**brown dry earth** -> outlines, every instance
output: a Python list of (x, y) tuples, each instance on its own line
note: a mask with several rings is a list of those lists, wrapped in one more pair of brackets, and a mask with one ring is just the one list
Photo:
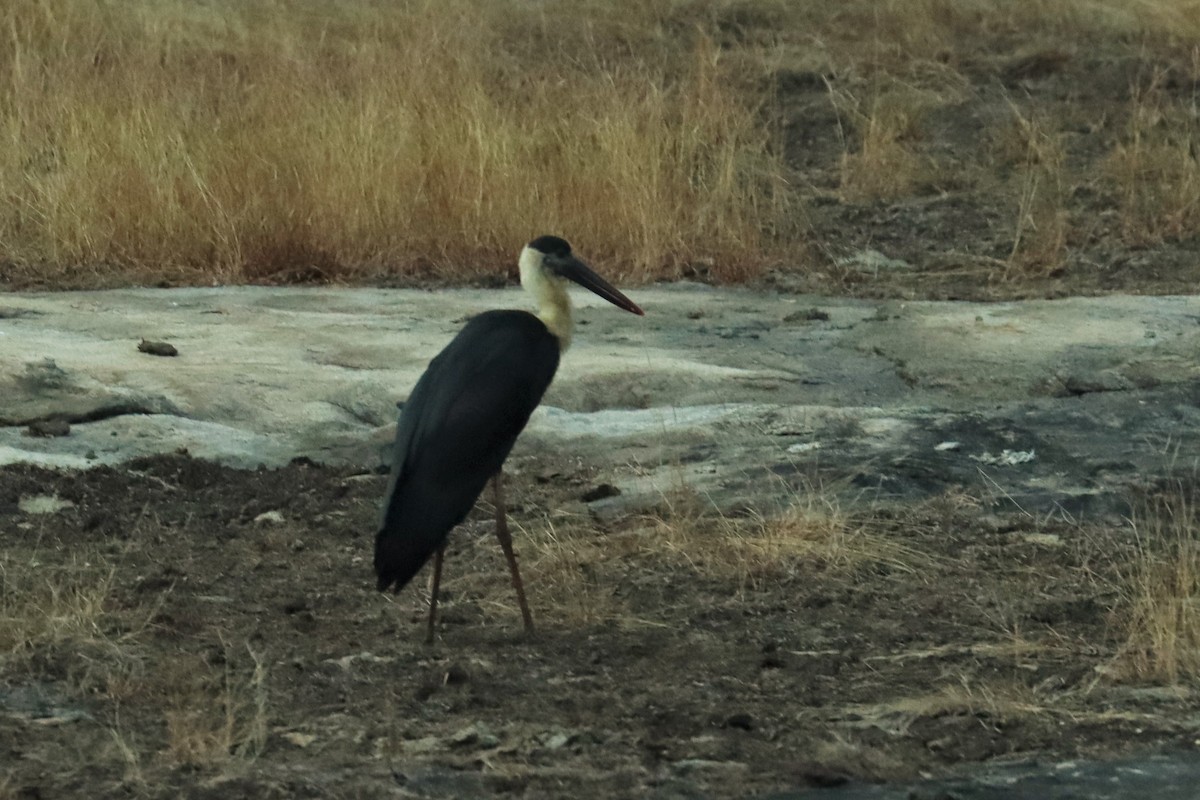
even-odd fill
[[(818, 559), (790, 559), (745, 572), (709, 568), (663, 545), (664, 525), (683, 524), (680, 500), (656, 510), (665, 523), (634, 516), (607, 523), (558, 519), (558, 527), (583, 526), (586, 544), (563, 557), (545, 529), (544, 509), (568, 505), (606, 477), (540, 458), (517, 460), (511, 492), (515, 517), (533, 539), (520, 543), (539, 632), (523, 636), (485, 509), (456, 534), (447, 563), (445, 606), (437, 644), (422, 645), (423, 592), (413, 587), (392, 598), (373, 593), (367, 556), (383, 477), (297, 463), (278, 470), (238, 471), (175, 455), (73, 473), (10, 465), (0, 476), (6, 571), (23, 567), (71, 592), (112, 570), (111, 592), (97, 630), (22, 649), (7, 659), (0, 741), (12, 796), (364, 797), (369, 796), (726, 797), (846, 779), (902, 780), (964, 764), (1033, 755), (1059, 759), (1120, 754), (1160, 746), (1194, 747), (1198, 706), (1190, 691), (1131, 687), (1104, 679), (1120, 642), (1108, 625), (1109, 578), (1134, 552), (1129, 530), (1025, 518), (985, 517), (963, 497), (941, 497), (903, 511), (862, 514), (856, 522), (913, 555), (841, 568)], [(18, 498), (48, 493), (74, 504), (55, 514), (30, 517), (17, 513)]]

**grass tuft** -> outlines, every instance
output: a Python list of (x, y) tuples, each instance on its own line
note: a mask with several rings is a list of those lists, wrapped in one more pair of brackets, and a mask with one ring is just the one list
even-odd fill
[(842, 572), (869, 565), (912, 573), (924, 559), (921, 554), (842, 511), (832, 497), (817, 491), (797, 494), (785, 509), (774, 515), (752, 514), (742, 517), (697, 512), (695, 503), (667, 503), (667, 512), (657, 522), (657, 530), (648, 547), (651, 552), (657, 552), (679, 562), (701, 576), (734, 581), (742, 591), (752, 591), (796, 575), (803, 565)]
[(228, 646), (218, 670), (190, 659), (174, 665), (163, 682), (170, 695), (165, 713), (168, 757), (177, 764), (189, 766), (208, 766), (225, 763), (232, 759), (252, 760), (263, 752), (268, 734), (268, 702), (266, 665), (262, 656), (247, 645), (250, 662), (248, 667), (238, 664), (235, 655)]
[(1009, 276), (1025, 278), (1046, 275), (1061, 267), (1065, 260), (1070, 229), (1070, 214), (1067, 208), (1069, 189), (1066, 167), (1066, 152), (1061, 134), (1055, 131), (1050, 123), (1035, 116), (1025, 114), (1012, 102), (1013, 126), (1006, 149), (1017, 149), (1017, 167), (1015, 175), (1017, 206), (1012, 247), (1008, 258)]
[(1105, 166), (1107, 175), (1119, 197), (1119, 210), (1124, 238), (1134, 244), (1147, 244), (1169, 239), (1183, 239), (1200, 233), (1200, 134), (1197, 127), (1198, 109), (1194, 99), (1190, 105), (1173, 101), (1162, 88), (1168, 74), (1158, 73), (1147, 88), (1135, 92), (1124, 137), (1108, 156)]
[(1200, 509), (1195, 488), (1178, 482), (1172, 488), (1147, 499), (1132, 519), (1139, 549), (1131, 567), (1123, 575), (1122, 602), (1114, 613), (1119, 628), (1124, 631), (1125, 643), (1108, 672), (1114, 677), (1172, 684), (1196, 681), (1200, 676)]

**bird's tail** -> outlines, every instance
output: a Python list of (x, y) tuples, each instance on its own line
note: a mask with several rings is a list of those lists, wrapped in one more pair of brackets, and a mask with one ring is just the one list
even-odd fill
[(377, 587), (380, 592), (392, 587), (398, 592), (411, 581), (437, 549), (429, 549), (426, 544), (403, 536), (389, 535), (381, 529), (376, 535), (374, 558), (374, 568), (378, 578)]

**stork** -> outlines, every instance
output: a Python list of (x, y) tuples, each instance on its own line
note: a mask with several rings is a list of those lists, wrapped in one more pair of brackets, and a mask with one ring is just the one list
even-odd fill
[(496, 516), (496, 534), (507, 561), (526, 631), (534, 630), (506, 518), (502, 481), (502, 465), (556, 373), (561, 354), (570, 346), (573, 330), (572, 305), (566, 290), (569, 281), (581, 285), (620, 308), (641, 316), (643, 310), (574, 255), (566, 240), (548, 235), (535, 238), (522, 249), (519, 259), (521, 285), (536, 301), (537, 314), (516, 310), (492, 310), (473, 317), (429, 365), (402, 408), (395, 437), (390, 477), (375, 543), (374, 565), (380, 591), (405, 587), (430, 558), (434, 557), (426, 641), (432, 643), (445, 545), (451, 530), (464, 520), (491, 478)]

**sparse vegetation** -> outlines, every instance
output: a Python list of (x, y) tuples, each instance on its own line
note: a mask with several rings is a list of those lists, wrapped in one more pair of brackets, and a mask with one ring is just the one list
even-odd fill
[[(1125, 237), (1135, 244), (1143, 245), (1167, 238), (1187, 238), (1200, 232), (1200, 91), (1182, 102), (1172, 99), (1162, 88), (1166, 73), (1157, 73), (1146, 88), (1135, 91), (1125, 134), (1107, 158), (1107, 170), (1119, 196), (1122, 227)], [(1193, 86), (1200, 79), (1199, 75), (1193, 78)], [(1200, 59), (1200, 47), (1195, 57)]]
[(1049, 129), (1045, 122), (1026, 115), (1013, 103), (1013, 137), (1016, 153), (1017, 166), (1014, 177), (1017, 198), (1016, 221), (1012, 247), (1008, 261), (1012, 275), (1017, 278), (1028, 277), (1030, 273), (1049, 274), (1063, 265), (1070, 225), (1070, 214), (1068, 210), (1069, 190), (1066, 173), (1066, 154), (1061, 134)]
[(742, 592), (759, 590), (765, 585), (798, 577), (798, 569), (817, 568), (843, 572), (865, 566), (881, 566), (891, 570), (913, 572), (927, 557), (891, 537), (874, 531), (870, 521), (841, 511), (833, 493), (811, 486), (809, 491), (795, 493), (792, 502), (779, 513), (730, 516), (703, 510), (703, 504), (685, 496), (680, 503), (667, 500), (667, 512), (656, 523), (652, 537), (648, 541), (648, 554), (661, 553), (700, 576), (731, 582)]
[[(0, 263), (7, 283), (63, 287), (158, 281), (189, 283), (381, 279), (390, 275), (468, 281), (511, 267), (513, 250), (534, 232), (562, 231), (624, 281), (698, 274), (717, 280), (751, 279), (770, 263), (802, 268), (864, 208), (940, 195), (993, 209), (1014, 208), (1008, 253), (965, 241), (922, 240), (921, 251), (939, 259), (1005, 265), (1002, 279), (1027, 283), (1092, 260), (1090, 244), (1130, 246), (1187, 238), (1200, 226), (1194, 123), (1200, 64), (1200, 6), (1193, 0), (970, 3), (924, 0), (825, 5), (764, 0), (707, 0), (599, 3), (589, 0), (498, 4), (467, 0), (440, 3), (316, 2), (33, 0), (0, 10), (8, 45), (0, 51), (0, 130), (7, 145), (0, 149)], [(1045, 109), (1025, 86), (1083, 69), (1090, 49), (1130, 68), (1101, 105), (1068, 99)], [(997, 181), (986, 174), (986, 139), (1005, 123), (985, 109), (1006, 103), (1031, 130), (1016, 177)], [(811, 108), (790, 119), (785, 86), (793, 74), (824, 91), (838, 114), (832, 126), (810, 128)], [(792, 128), (837, 146), (829, 161), (801, 168), (786, 155), (814, 142), (790, 142)], [(807, 202), (833, 174), (841, 207), (810, 215)], [(984, 136), (969, 135), (946, 120), (980, 113)], [(1106, 209), (1119, 212), (1119, 231), (1093, 219)], [(1073, 237), (1072, 216), (1087, 216), (1086, 236)]]
[(840, 92), (834, 101), (849, 117), (852, 128), (858, 131), (856, 148), (847, 144), (841, 160), (841, 189), (844, 196), (852, 202), (892, 199), (910, 192), (918, 179), (921, 166), (920, 157), (904, 139), (911, 135), (917, 110), (901, 102), (888, 102), (889, 95), (874, 98), (866, 107), (856, 98)]
[(23, 559), (7, 554), (0, 555), (0, 675), (6, 670), (28, 668), (32, 659), (50, 652), (63, 654), (64, 663), (58, 665), (65, 677), (84, 683), (86, 674), (125, 666), (130, 654), (126, 645), (146, 623), (145, 617), (135, 622), (130, 614), (118, 612), (114, 599), (114, 566), (98, 554), (63, 563), (56, 554), (36, 551)]
[[(13, 466), (3, 470), (8, 493), (51, 492), (75, 501), (5, 539), (4, 645), (20, 654), (0, 666), (0, 741), (15, 754), (9, 785), (69, 794), (82, 774), (66, 755), (87, 754), (89, 796), (176, 796), (185, 789), (235, 782), (252, 793), (378, 794), (394, 788), (397, 774), (472, 774), (487, 782), (528, 781), (531, 791), (557, 792), (564, 780), (590, 781), (579, 796), (609, 796), (653, 778), (643, 767), (648, 741), (673, 749), (663, 763), (699, 758), (750, 766), (694, 778), (714, 796), (796, 785), (791, 765), (777, 768), (779, 747), (808, 752), (822, 768), (885, 781), (1012, 753), (1106, 754), (1176, 737), (1196, 709), (1189, 695), (1170, 705), (1097, 675), (1133, 654), (1105, 617), (1114, 582), (1113, 555), (1131, 546), (1127, 529), (1089, 529), (1016, 515), (1001, 528), (979, 524), (980, 500), (955, 491), (917, 507), (840, 508), (853, 487), (779, 482), (790, 500), (772, 514), (713, 509), (711, 500), (684, 486), (670, 490), (653, 515), (594, 518), (570, 502), (589, 477), (560, 461), (564, 473), (542, 483), (524, 468), (513, 477), (511, 517), (539, 630), (532, 641), (523, 637), (486, 503), (452, 539), (443, 585), (440, 643), (423, 645), (426, 587), (416, 584), (395, 597), (375, 593), (364, 556), (384, 479), (302, 464), (244, 473), (171, 455), (146, 461), (135, 472), (102, 468), (80, 475)], [(91, 546), (118, 548), (119, 560), (69, 547), (99, 508), (107, 519)], [(265, 531), (246, 511), (290, 503), (296, 519)], [(1147, 586), (1173, 586), (1174, 573), (1138, 571)], [(1145, 669), (1136, 680), (1166, 682), (1171, 675)], [(1171, 520), (1195, 519), (1170, 499)], [(1128, 630), (1151, 631), (1142, 614)], [(1140, 653), (1160, 644), (1138, 639)]]
[(1177, 480), (1166, 490), (1146, 499), (1133, 520), (1137, 538), (1137, 556), (1122, 574), (1122, 602), (1117, 611), (1117, 621), (1126, 638), (1126, 644), (1108, 672), (1113, 676), (1168, 684), (1193, 683), (1200, 677), (1200, 510), (1194, 488)]
[(226, 644), (221, 669), (215, 672), (209, 665), (186, 658), (171, 666), (163, 678), (167, 696), (166, 721), (166, 751), (171, 761), (184, 766), (203, 766), (220, 765), (234, 758), (248, 760), (257, 757), (265, 747), (268, 731), (267, 667), (262, 655), (246, 646), (250, 664), (249, 669), (239, 668), (244, 656), (237, 654)]
[[(603, 532), (588, 520), (548, 520), (523, 532), (528, 543), (529, 584), (537, 605), (559, 619), (572, 624), (615, 623), (626, 627), (644, 624), (612, 590), (631, 560), (662, 562), (664, 569), (710, 580), (737, 586), (739, 593), (753, 592), (795, 578), (800, 570), (816, 568), (844, 572), (868, 565), (911, 573), (929, 558), (890, 537), (872, 531), (870, 523), (842, 513), (828, 495), (800, 496), (783, 512), (767, 516), (728, 517), (708, 507), (692, 493), (683, 491), (664, 498), (663, 514), (625, 530)], [(498, 584), (492, 600), (510, 612), (508, 587)]]

